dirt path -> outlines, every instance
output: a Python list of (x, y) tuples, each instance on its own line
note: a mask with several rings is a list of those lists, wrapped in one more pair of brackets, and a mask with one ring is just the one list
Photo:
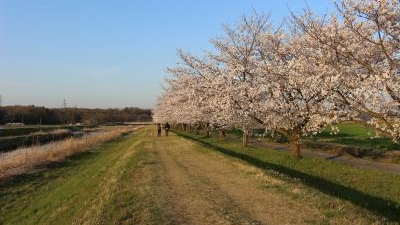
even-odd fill
[(168, 137), (156, 138), (151, 129), (145, 128), (135, 133), (115, 140), (51, 168), (38, 171), (36, 175), (27, 175), (0, 185), (0, 224), (133, 224), (137, 225), (160, 224), (164, 225), (251, 224), (379, 224), (380, 218), (359, 207), (306, 186), (298, 181), (280, 176), (274, 176), (274, 170), (267, 173), (238, 159), (227, 156), (172, 134)]
[[(344, 155), (336, 155), (325, 152), (314, 151), (309, 149), (302, 149), (302, 156), (308, 156), (322, 158), (345, 164), (360, 168), (365, 168), (383, 172), (387, 172), (396, 174), (400, 175), (400, 165), (394, 164), (375, 162), (358, 158), (348, 156)], [(289, 152), (289, 147), (285, 144), (266, 142), (268, 141), (251, 140), (251, 145), (259, 147), (272, 149), (287, 152)]]
[(176, 140), (167, 140), (168, 144), (162, 143), (157, 143), (156, 148), (160, 149), (160, 160), (163, 166), (164, 179), (166, 194), (175, 209), (172, 211), (181, 213), (174, 218), (180, 218), (182, 223), (189, 222), (192, 224), (269, 224), (275, 224), (279, 221), (284, 224), (291, 224), (306, 220), (306, 216), (317, 215), (311, 210), (306, 210), (312, 214), (306, 215), (297, 215), (295, 219), (285, 216), (289, 214), (295, 215), (303, 206), (292, 201), (290, 207), (286, 206), (287, 201), (273, 194), (261, 191), (258, 183), (247, 175), (245, 166), (236, 165), (229, 162), (221, 156), (210, 154), (201, 154), (193, 150), (194, 146), (190, 143), (183, 144), (175, 139)]
[[(264, 188), (265, 184), (279, 186), (285, 182), (269, 176), (257, 169), (251, 166), (205, 149), (192, 142), (172, 134), (170, 137), (162, 137), (145, 145), (146, 156), (141, 168), (133, 173), (135, 182), (133, 191), (140, 194), (135, 197), (143, 202), (142, 209), (131, 222), (138, 224), (315, 224), (321, 224), (326, 220), (326, 216), (321, 209), (300, 199), (296, 199), (273, 188)], [(354, 220), (355, 224), (368, 224), (358, 218)]]

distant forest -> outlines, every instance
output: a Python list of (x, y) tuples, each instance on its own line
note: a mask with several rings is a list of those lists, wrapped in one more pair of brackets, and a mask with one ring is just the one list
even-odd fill
[(112, 108), (108, 109), (99, 109), (77, 108), (47, 108), (31, 105), (33, 106), (6, 106), (0, 107), (0, 124), (12, 123), (37, 124), (46, 124), (50, 125), (61, 124), (74, 124), (78, 123), (87, 124), (102, 124), (116, 122), (122, 122), (151, 121), (152, 119), (150, 109), (143, 109), (135, 107), (128, 107), (121, 109), (116, 109)]

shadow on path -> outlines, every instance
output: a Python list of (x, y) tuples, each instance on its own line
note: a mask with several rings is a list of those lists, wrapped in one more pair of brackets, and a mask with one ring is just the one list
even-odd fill
[(383, 216), (392, 222), (396, 222), (400, 221), (400, 205), (393, 201), (369, 195), (354, 189), (344, 186), (322, 178), (311, 175), (280, 165), (266, 162), (254, 157), (225, 148), (211, 144), (203, 140), (197, 139), (181, 133), (176, 134), (199, 143), (204, 146), (233, 157), (241, 159), (261, 169), (270, 169), (290, 176), (290, 177), (299, 179), (306, 185), (329, 195), (352, 202), (352, 203), (368, 210), (379, 215)]

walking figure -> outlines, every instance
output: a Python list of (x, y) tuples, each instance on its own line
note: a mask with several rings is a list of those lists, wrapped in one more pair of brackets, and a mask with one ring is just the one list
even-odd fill
[(157, 123), (157, 137), (161, 137), (161, 124), (159, 123)]
[(167, 123), (169, 122), (167, 122), (164, 127), (166, 136), (168, 136), (168, 133), (170, 129), (170, 125)]

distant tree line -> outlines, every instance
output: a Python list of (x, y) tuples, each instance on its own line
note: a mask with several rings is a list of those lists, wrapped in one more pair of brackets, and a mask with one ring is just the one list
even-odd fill
[(36, 124), (47, 124), (51, 125), (60, 124), (74, 124), (78, 123), (89, 124), (100, 124), (116, 122), (152, 121), (151, 109), (143, 109), (135, 107), (128, 107), (121, 109), (112, 108), (108, 109), (99, 109), (77, 108), (48, 108), (31, 105), (32, 106), (6, 106), (0, 107), (0, 124), (13, 123)]

